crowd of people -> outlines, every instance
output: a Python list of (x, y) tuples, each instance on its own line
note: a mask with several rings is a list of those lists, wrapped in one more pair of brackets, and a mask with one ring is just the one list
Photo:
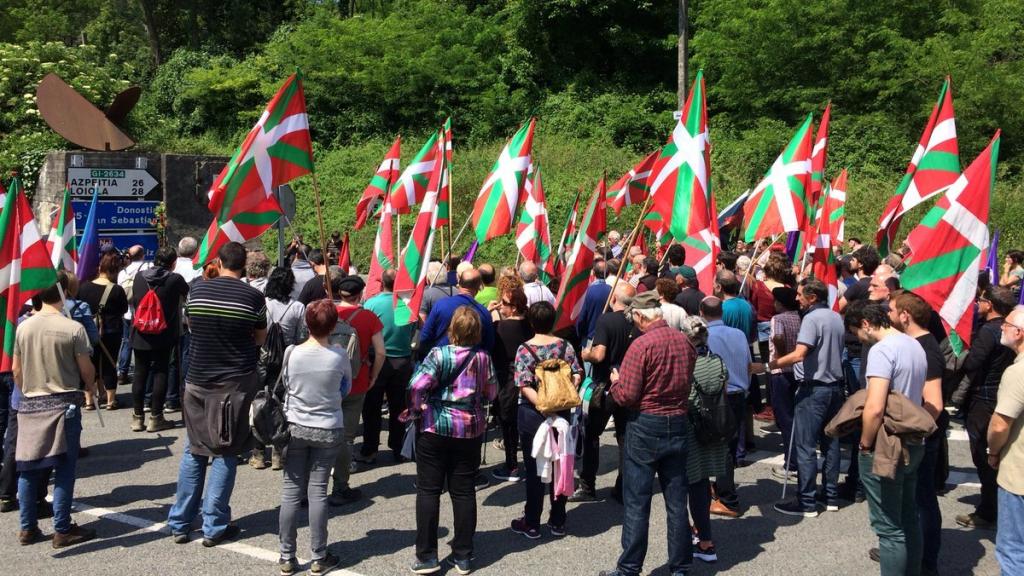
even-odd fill
[[(412, 573), (440, 572), (442, 558), (460, 575), (472, 572), (478, 489), (494, 481), (523, 483), (523, 507), (508, 529), (530, 540), (573, 533), (569, 503), (597, 502), (601, 436), (611, 432), (618, 447), (616, 478), (608, 497), (621, 505), (622, 549), (617, 564), (600, 574), (630, 576), (643, 573), (656, 476), (664, 499), (669, 574), (685, 574), (695, 560), (710, 563), (718, 559), (710, 516), (737, 518), (746, 512), (736, 487), (735, 470), (750, 464), (755, 419), (778, 427), (783, 463), (770, 474), (797, 487), (793, 498), (773, 505), (778, 514), (807, 518), (865, 501), (879, 545), (868, 552), (885, 575), (938, 575), (942, 520), (937, 498), (948, 476), (946, 440), (951, 418), (963, 419), (981, 486), (977, 510), (955, 519), (964, 529), (997, 530), (996, 553), (1005, 574), (1024, 574), (1024, 312), (1017, 304), (1024, 274), (1024, 252), (1010, 251), (998, 284), (979, 274), (975, 332), (969, 347), (957, 355), (934, 309), (899, 283), (900, 255), (880, 259), (876, 250), (851, 238), (848, 253), (838, 257), (839, 295), (774, 246), (737, 244), (719, 255), (712, 285), (701, 285), (682, 245), (672, 244), (647, 254), (611, 232), (594, 262), (589, 286), (572, 328), (555, 331), (557, 283), (530, 261), (503, 268), (453, 259), (431, 262), (417, 323), (395, 325), (393, 269), (384, 271), (370, 299), (362, 276), (334, 265), (337, 254), (293, 242), (283, 267), (233, 241), (221, 247), (214, 262), (193, 271), (196, 240), (188, 237), (146, 259), (142, 247), (103, 250), (96, 279), (83, 283), (61, 270), (56, 284), (37, 295), (18, 323), (12, 372), (0, 374), (6, 413), (0, 488), (0, 511), (20, 510), (21, 545), (50, 540), (54, 549), (85, 542), (96, 533), (71, 522), (76, 461), (88, 452), (81, 444), (82, 410), (120, 410), (116, 389), (130, 384), (133, 434), (186, 427), (174, 501), (166, 519), (175, 544), (189, 543), (197, 520), (207, 548), (240, 537), (229, 506), (239, 464), (282, 471), (279, 574), (298, 573), (296, 534), (300, 507), (308, 506), (311, 574), (320, 575), (340, 565), (326, 533), (331, 509), (363, 500), (352, 473), (387, 458), (395, 463), (416, 462), (416, 534)], [(288, 427), (282, 437), (261, 446), (251, 432), (250, 405), (258, 392), (280, 399)], [(438, 552), (440, 502), (445, 492), (451, 500), (454, 523), (448, 556)], [(480, 470), (484, 438), (492, 426), (504, 460), (489, 475)], [(560, 383), (577, 395), (575, 404), (550, 405)], [(44, 536), (37, 520), (52, 515), (54, 535)], [(839, 454), (845, 445), (853, 457), (845, 471)], [(45, 500), (52, 475), (52, 505)]]

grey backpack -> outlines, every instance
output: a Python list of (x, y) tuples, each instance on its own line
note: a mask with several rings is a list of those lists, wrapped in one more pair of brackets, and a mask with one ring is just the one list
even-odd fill
[(353, 381), (358, 376), (362, 363), (362, 354), (358, 335), (355, 328), (348, 322), (363, 310), (356, 308), (346, 317), (339, 312), (339, 317), (338, 322), (328, 339), (332, 345), (338, 345), (345, 349), (350, 359), (351, 371)]

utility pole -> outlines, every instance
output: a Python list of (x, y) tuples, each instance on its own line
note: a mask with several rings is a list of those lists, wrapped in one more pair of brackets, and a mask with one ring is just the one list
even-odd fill
[(677, 26), (678, 30), (677, 49), (677, 84), (678, 108), (680, 111), (685, 104), (687, 95), (688, 69), (687, 47), (688, 43), (688, 21), (687, 6), (688, 0), (678, 0), (678, 13)]

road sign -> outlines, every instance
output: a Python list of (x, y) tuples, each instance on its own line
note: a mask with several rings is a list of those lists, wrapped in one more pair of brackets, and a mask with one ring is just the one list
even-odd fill
[[(105, 231), (132, 230), (155, 230), (155, 211), (160, 202), (131, 200), (107, 200), (97, 202), (96, 221), (98, 230)], [(78, 230), (84, 230), (90, 203), (85, 201), (73, 201), (72, 205)]]
[(83, 168), (69, 168), (67, 180), (73, 197), (91, 197), (94, 191), (98, 191), (101, 197), (117, 197), (142, 198), (159, 184), (146, 170), (134, 169)]
[(287, 183), (279, 187), (279, 195), (278, 200), (287, 220), (294, 220), (296, 209), (296, 196), (293, 190)]
[(145, 259), (151, 262), (159, 246), (158, 238), (155, 232), (135, 231), (127, 231), (125, 232), (108, 233), (100, 232), (98, 235), (99, 246), (111, 243), (120, 250), (125, 251), (135, 245), (141, 245), (145, 250)]

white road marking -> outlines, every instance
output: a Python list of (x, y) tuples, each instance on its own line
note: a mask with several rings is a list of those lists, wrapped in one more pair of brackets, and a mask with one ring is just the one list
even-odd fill
[[(144, 532), (156, 532), (170, 536), (170, 530), (165, 522), (156, 523), (143, 518), (103, 508), (91, 506), (77, 502), (74, 505), (75, 511), (92, 516), (96, 518), (109, 520), (135, 527)], [(214, 548), (229, 551), (272, 563), (276, 564), (280, 556), (277, 551), (270, 551), (237, 541), (221, 543)], [(330, 573), (337, 576), (365, 576), (359, 573), (344, 569), (334, 569)], [(300, 558), (296, 560), (301, 565), (307, 565), (310, 561)], [(195, 538), (190, 544), (201, 544), (202, 538)]]

